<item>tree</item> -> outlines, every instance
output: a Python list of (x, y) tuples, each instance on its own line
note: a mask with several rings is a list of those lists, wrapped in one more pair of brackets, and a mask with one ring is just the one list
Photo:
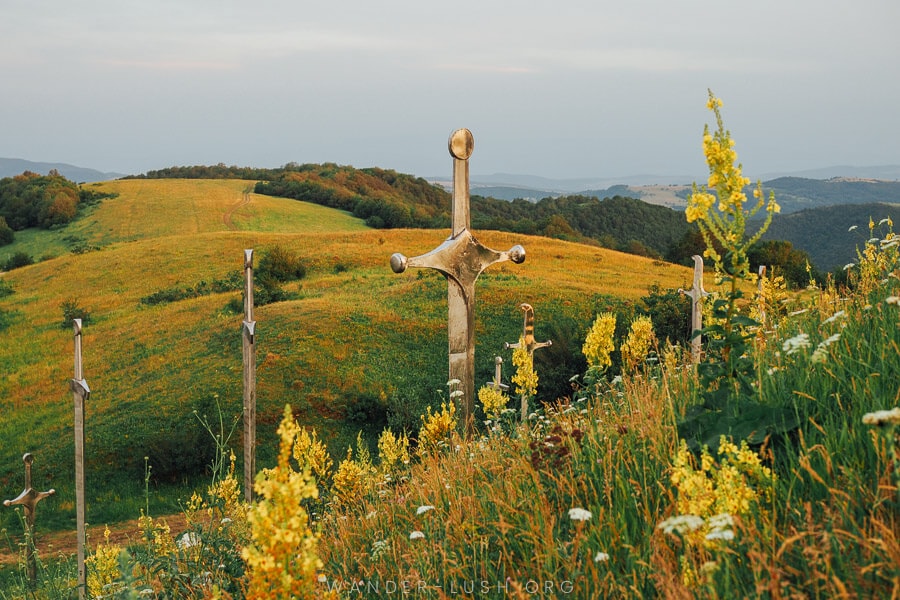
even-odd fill
[(11, 244), (14, 240), (14, 231), (9, 226), (3, 216), (0, 216), (0, 246)]

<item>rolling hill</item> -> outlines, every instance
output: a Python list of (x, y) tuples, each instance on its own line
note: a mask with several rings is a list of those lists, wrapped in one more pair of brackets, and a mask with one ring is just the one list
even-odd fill
[[(38, 263), (2, 274), (3, 287), (13, 292), (0, 298), (0, 359), (6, 375), (0, 382), (0, 403), (5, 415), (0, 428), (0, 485), (9, 490), (20, 486), (22, 453), (33, 452), (40, 466), (40, 481), (59, 490), (57, 508), (41, 506), (44, 513), (58, 511), (65, 520), (71, 511), (72, 447), (71, 421), (72, 329), (63, 319), (62, 304), (77, 305), (89, 314), (84, 330), (84, 374), (93, 392), (86, 407), (88, 481), (93, 503), (110, 502), (119, 492), (107, 489), (111, 480), (128, 480), (140, 488), (148, 459), (156, 485), (180, 483), (191, 473), (202, 473), (215, 447), (198, 417), (215, 418), (219, 405), (226, 423), (241, 413), (241, 315), (230, 308), (241, 292), (218, 292), (152, 306), (141, 301), (150, 294), (175, 288), (199, 287), (240, 273), (244, 248), (256, 248), (258, 256), (275, 247), (297, 254), (307, 267), (306, 279), (285, 285), (289, 299), (256, 308), (257, 329), (260, 467), (272, 458), (275, 425), (288, 402), (301, 422), (317, 428), (336, 454), (353, 442), (359, 430), (414, 426), (425, 404), (439, 404), (446, 391), (446, 282), (436, 273), (414, 270), (395, 276), (387, 262), (397, 250), (411, 256), (428, 252), (443, 240), (446, 232), (412, 229), (374, 230), (346, 212), (302, 202), (250, 193), (248, 181), (226, 180), (133, 179), (90, 184), (96, 190), (118, 194), (91, 207), (70, 225), (51, 231), (24, 230), (4, 253), (25, 249), (42, 258)], [(579, 355), (582, 338), (596, 311), (635, 302), (655, 283), (663, 289), (691, 286), (691, 272), (686, 268), (587, 245), (518, 234), (479, 230), (478, 238), (488, 246), (504, 250), (520, 242), (529, 254), (524, 265), (497, 264), (479, 279), (476, 330), (477, 381), (485, 381), (493, 375), (493, 356), (521, 334), (520, 302), (530, 302), (537, 312), (536, 336), (554, 339), (553, 352)]]

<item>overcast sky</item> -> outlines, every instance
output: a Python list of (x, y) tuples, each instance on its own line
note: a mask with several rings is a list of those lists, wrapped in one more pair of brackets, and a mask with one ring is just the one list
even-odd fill
[(557, 178), (626, 176), (645, 173), (706, 178), (701, 145), (703, 126), (713, 118), (705, 107), (708, 87), (724, 100), (724, 118), (748, 175), (840, 165), (868, 166), (900, 163), (900, 1), (760, 0), (753, 2), (690, 0), (494, 1), (367, 0), (315, 2), (296, 0), (3, 0), (0, 23), (0, 156), (135, 174), (174, 165), (215, 164), (274, 167), (293, 161), (381, 167), (427, 177), (451, 173), (446, 139), (454, 128), (469, 127), (476, 140), (470, 168), (474, 174), (515, 173)]

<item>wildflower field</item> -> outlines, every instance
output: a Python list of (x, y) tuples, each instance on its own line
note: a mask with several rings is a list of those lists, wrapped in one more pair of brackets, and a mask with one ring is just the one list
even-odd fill
[[(256, 501), (244, 504), (224, 426), (209, 426), (216, 448), (212, 480), (183, 506), (187, 530), (175, 532), (146, 506), (130, 544), (101, 541), (90, 553), (87, 587), (91, 598), (359, 598), (363, 597), (478, 598), (900, 598), (900, 243), (889, 220), (873, 215), (867, 240), (848, 261), (848, 286), (839, 288), (829, 283), (788, 291), (776, 273), (753, 286), (746, 251), (778, 210), (776, 199), (758, 192), (749, 200), (731, 136), (722, 123), (721, 102), (709, 93), (717, 128), (703, 136), (710, 177), (690, 198), (686, 218), (700, 223), (719, 284), (706, 300), (701, 356), (656, 334), (653, 317), (598, 307), (578, 341), (586, 369), (572, 374), (570, 395), (541, 405), (532, 400), (541, 383), (540, 363), (521, 353), (512, 360), (517, 370), (507, 393), (485, 386), (479, 391), (481, 421), (473, 438), (460, 437), (456, 409), (459, 382), (450, 381), (434, 408), (429, 405), (410, 430), (384, 428), (370, 446), (362, 435), (335, 451), (287, 405), (278, 418), (272, 462), (256, 477)], [(11, 578), (0, 598), (73, 598), (71, 563), (42, 560), (40, 587), (30, 592), (21, 574)], [(748, 232), (749, 217), (759, 210), (766, 216), (760, 229)], [(522, 395), (532, 408), (520, 419)]]

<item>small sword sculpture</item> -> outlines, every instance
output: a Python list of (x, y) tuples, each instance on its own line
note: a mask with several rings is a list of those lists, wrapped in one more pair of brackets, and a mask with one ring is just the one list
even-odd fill
[(410, 267), (435, 269), (446, 277), (448, 286), (449, 380), (459, 380), (463, 394), (460, 399), (461, 427), (468, 438), (474, 433), (474, 329), (475, 281), (488, 266), (508, 260), (518, 264), (525, 260), (525, 249), (517, 244), (507, 252), (492, 250), (479, 243), (470, 231), (469, 165), (468, 160), (474, 150), (474, 139), (469, 129), (458, 129), (451, 134), (448, 144), (453, 161), (452, 227), (450, 236), (438, 247), (423, 255), (409, 258), (400, 253), (392, 254), (390, 263), (394, 273), (401, 273)]
[(502, 367), (503, 359), (499, 356), (495, 356), (495, 375), (493, 380), (485, 384), (492, 387), (499, 392), (504, 392), (508, 390), (509, 386), (501, 382), (502, 374)]
[(242, 326), (243, 390), (244, 469), (244, 493), (246, 502), (251, 502), (253, 498), (253, 481), (255, 474), (256, 402), (256, 371), (255, 328), (256, 324), (253, 313), (254, 306), (253, 287), (253, 249), (244, 249), (245, 297), (244, 303), (245, 317)]
[(85, 550), (86, 541), (85, 522), (84, 445), (84, 404), (90, 394), (90, 390), (83, 376), (82, 357), (82, 319), (73, 319), (74, 339), (74, 377), (70, 382), (70, 387), (73, 393), (74, 403), (75, 486), (76, 496), (76, 518), (78, 589), (79, 600), (84, 600), (86, 592)]
[[(524, 347), (530, 358), (533, 358), (533, 354), (536, 349), (552, 346), (552, 341), (536, 342), (534, 335), (534, 309), (530, 304), (524, 303), (518, 307), (524, 312), (524, 318), (522, 344), (518, 342), (514, 343), (504, 343), (504, 349), (515, 349)], [(527, 408), (528, 410), (527, 398), (523, 395), (521, 402), (522, 421), (527, 420)]]
[(37, 583), (36, 571), (36, 561), (33, 537), (36, 504), (41, 500), (55, 494), (55, 490), (51, 489), (45, 492), (38, 492), (32, 488), (32, 476), (31, 471), (34, 458), (31, 453), (26, 453), (23, 457), (25, 468), (25, 489), (16, 499), (3, 501), (5, 506), (22, 505), (24, 509), (26, 545), (26, 569), (29, 583), (33, 588)]
[(710, 294), (703, 289), (703, 261), (701, 256), (693, 254), (694, 268), (693, 284), (691, 290), (678, 289), (679, 293), (690, 297), (692, 301), (691, 341), (692, 355), (692, 359), (694, 363), (699, 363), (701, 352), (701, 337), (698, 333), (702, 328), (702, 307), (701, 300)]

